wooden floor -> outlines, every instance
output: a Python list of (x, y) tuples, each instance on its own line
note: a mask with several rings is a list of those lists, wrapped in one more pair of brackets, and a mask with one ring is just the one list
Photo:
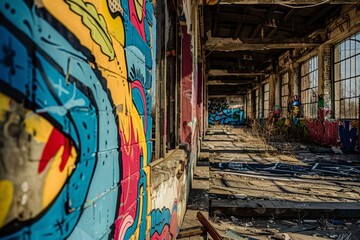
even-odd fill
[(267, 237), (282, 233), (290, 234), (293, 239), (360, 239), (360, 206), (360, 156), (355, 154), (348, 154), (338, 155), (330, 148), (319, 146), (312, 144), (280, 142), (267, 143), (264, 139), (243, 128), (218, 127), (209, 130), (202, 143), (202, 156), (208, 156), (210, 166), (209, 171), (208, 204), (209, 218), (224, 236), (231, 236), (235, 239), (269, 239)]

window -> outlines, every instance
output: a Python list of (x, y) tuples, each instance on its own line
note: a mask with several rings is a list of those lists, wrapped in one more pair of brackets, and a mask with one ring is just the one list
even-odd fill
[(335, 78), (335, 97), (336, 117), (340, 118), (353, 119), (358, 117), (358, 113), (360, 93), (360, 32), (356, 34), (341, 42), (335, 46), (334, 56)]
[(266, 118), (268, 117), (269, 111), (269, 83), (267, 83), (263, 85), (263, 117)]
[(301, 66), (301, 101), (304, 111), (304, 116), (307, 118), (317, 118), (317, 111), (318, 105), (317, 107), (318, 97), (318, 57), (316, 56), (311, 58), (305, 62)]
[(281, 80), (281, 101), (282, 113), (282, 117), (287, 117), (287, 108), (289, 93), (289, 85), (288, 87), (289, 81), (289, 75), (287, 71), (286, 73), (282, 75)]

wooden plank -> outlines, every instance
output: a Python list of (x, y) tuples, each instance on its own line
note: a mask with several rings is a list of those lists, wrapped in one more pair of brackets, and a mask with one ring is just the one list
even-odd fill
[(217, 231), (212, 225), (200, 211), (197, 213), (197, 217), (198, 219), (204, 227), (205, 229), (210, 235), (214, 240), (223, 240), (223, 239), (219, 233)]
[(239, 199), (235, 200), (219, 199), (214, 199), (210, 201), (210, 208), (209, 212), (218, 214), (222, 214), (240, 217), (269, 217), (273, 216), (277, 218), (297, 218), (305, 215), (308, 218), (319, 218), (323, 217), (327, 218), (331, 217), (340, 218), (360, 218), (360, 202), (301, 202), (287, 201), (265, 200), (243, 200)]
[(187, 229), (182, 229), (177, 236), (178, 240), (180, 238), (185, 238), (194, 236), (201, 235), (204, 233), (204, 229), (201, 227), (197, 227), (193, 228)]

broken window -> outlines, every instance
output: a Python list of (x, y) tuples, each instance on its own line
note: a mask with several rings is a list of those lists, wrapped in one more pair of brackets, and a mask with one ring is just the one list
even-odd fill
[(266, 118), (268, 117), (269, 111), (269, 83), (267, 83), (263, 85), (263, 117)]
[(304, 117), (309, 118), (317, 118), (318, 88), (318, 57), (314, 56), (305, 62), (301, 66), (301, 102), (303, 106), (304, 113)]
[(358, 117), (359, 102), (360, 94), (360, 32), (355, 34), (336, 45), (335, 46), (334, 56), (335, 78), (335, 96), (336, 116), (342, 118), (350, 119), (354, 119)]
[(282, 117), (287, 117), (287, 108), (289, 93), (289, 85), (288, 87), (289, 81), (289, 75), (287, 71), (286, 73), (281, 76), (281, 101), (282, 113)]

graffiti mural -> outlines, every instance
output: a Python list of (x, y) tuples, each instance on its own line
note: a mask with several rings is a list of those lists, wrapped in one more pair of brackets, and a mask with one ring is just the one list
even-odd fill
[(309, 136), (309, 138), (313, 141), (322, 145), (333, 146), (337, 146), (338, 144), (338, 125), (339, 125), (338, 121), (331, 120), (327, 120), (323, 121), (319, 118), (320, 119), (316, 119), (310, 120), (306, 119), (306, 125)]
[(244, 123), (244, 110), (239, 107), (234, 108), (230, 107), (228, 103), (227, 98), (223, 97), (224, 98), (209, 98), (208, 105), (208, 121), (209, 125), (223, 124), (236, 125), (240, 125)]
[(104, 238), (125, 239), (145, 239), (152, 226), (150, 192), (149, 193), (150, 177), (149, 165), (152, 150), (151, 133), (152, 126), (151, 109), (152, 97), (150, 93), (154, 75), (154, 39), (151, 34), (155, 19), (151, 2), (147, 0), (140, 1), (130, 0), (117, 1), (113, 0), (59, 0), (47, 1), (13, 0), (0, 3), (0, 153), (0, 238), (7, 239), (100, 239)]
[(159, 209), (155, 209), (151, 211), (151, 216), (152, 222), (150, 234), (152, 237), (152, 239), (160, 240), (165, 239), (176, 239), (177, 233), (177, 225), (178, 227), (177, 220), (177, 205), (175, 201), (171, 212), (168, 208)]
[(346, 151), (352, 151), (356, 149), (357, 143), (357, 129), (355, 125), (356, 125), (357, 121), (352, 121), (354, 122), (348, 121), (343, 121), (339, 123), (339, 137), (342, 149)]
[(290, 109), (291, 107), (291, 113), (293, 124), (296, 125), (299, 123), (299, 119), (302, 115), (302, 105), (297, 95), (296, 94), (293, 98), (293, 99)]

